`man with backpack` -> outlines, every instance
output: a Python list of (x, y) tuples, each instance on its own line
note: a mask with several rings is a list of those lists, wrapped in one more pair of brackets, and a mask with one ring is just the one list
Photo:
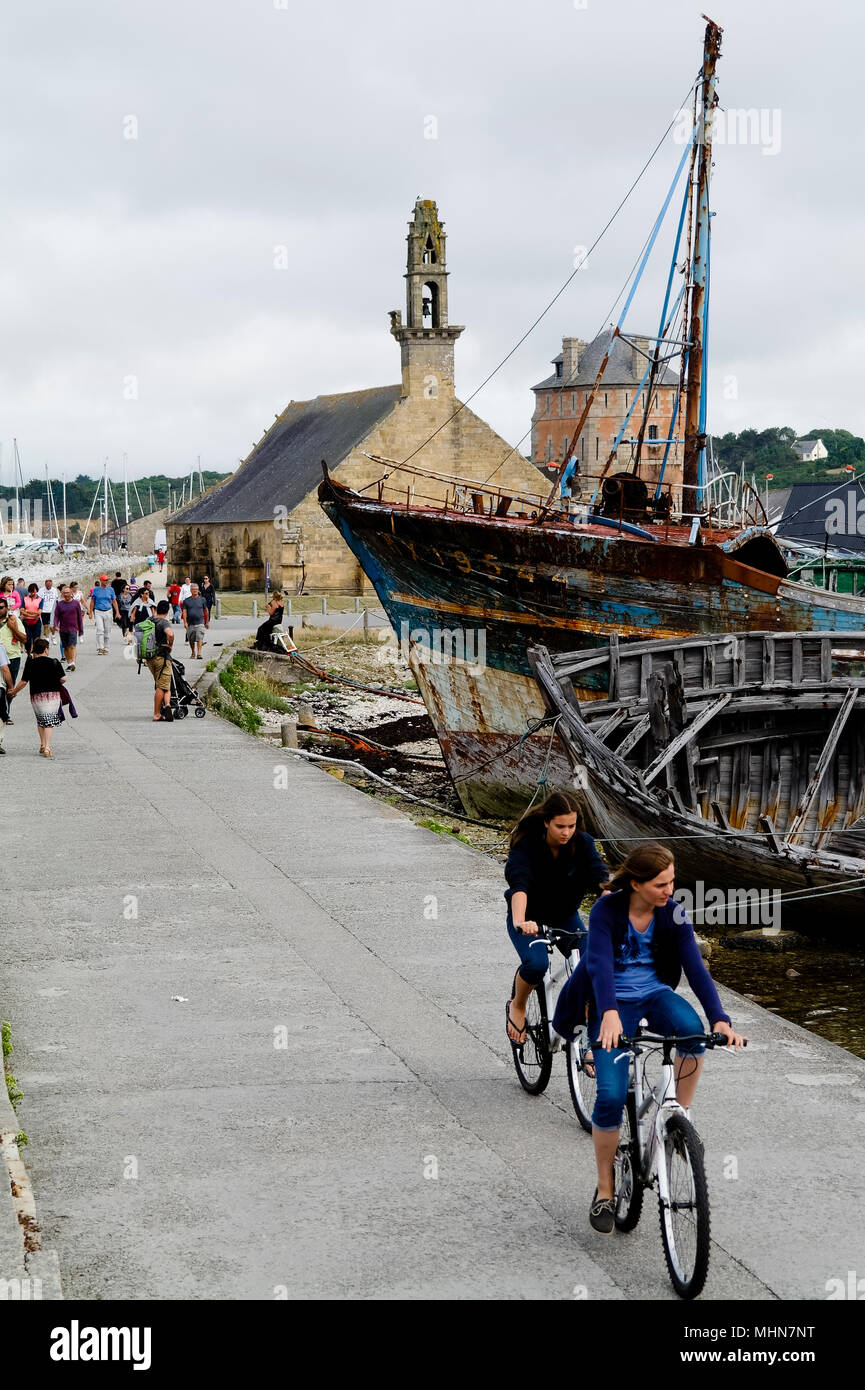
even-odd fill
[(154, 705), (153, 722), (169, 722), (174, 718), (171, 709), (171, 682), (172, 666), (171, 653), (174, 637), (173, 629), (169, 616), (170, 606), (166, 599), (157, 604), (155, 619), (149, 615), (134, 628), (135, 642), (140, 674), (141, 663), (145, 662), (154, 680)]

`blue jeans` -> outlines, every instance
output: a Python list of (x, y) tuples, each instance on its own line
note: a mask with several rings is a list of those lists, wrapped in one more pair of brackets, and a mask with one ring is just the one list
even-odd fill
[[(641, 1019), (645, 1017), (652, 1032), (669, 1035), (689, 1035), (707, 1032), (692, 1006), (667, 985), (661, 985), (640, 1000), (617, 1002), (624, 1036), (632, 1038)], [(604, 1050), (596, 1047), (593, 1051), (597, 1080), (597, 1095), (592, 1117), (593, 1127), (603, 1131), (617, 1131), (620, 1127), (627, 1094), (629, 1075), (629, 1052), (624, 1049)], [(677, 1048), (677, 1055), (701, 1056), (705, 1049), (704, 1044), (694, 1043)], [(591, 1040), (597, 1039), (600, 1026), (599, 1017), (594, 1006), (589, 1017), (589, 1036)]]
[[(508, 905), (507, 928), (509, 936), (520, 958), (521, 963), (518, 972), (525, 981), (533, 986), (541, 982), (546, 974), (549, 964), (549, 958), (546, 943), (535, 936), (518, 933), (514, 927), (510, 905)], [(561, 921), (542, 925), (581, 934), (581, 938), (577, 944), (582, 956), (588, 933), (580, 916), (578, 912)]]

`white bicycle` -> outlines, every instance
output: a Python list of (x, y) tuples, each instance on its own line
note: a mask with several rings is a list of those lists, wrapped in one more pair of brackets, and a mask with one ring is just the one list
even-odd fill
[[(677, 1043), (703, 1042), (707, 1048), (727, 1045), (728, 1037), (717, 1033), (678, 1037), (654, 1034), (639, 1028), (634, 1039), (620, 1038), (617, 1046), (623, 1050), (615, 1063), (630, 1066), (629, 1087), (614, 1167), (615, 1224), (618, 1230), (629, 1233), (640, 1221), (645, 1188), (657, 1187), (661, 1233), (667, 1267), (674, 1288), (682, 1298), (693, 1299), (702, 1291), (708, 1272), (710, 1249), (710, 1212), (702, 1141), (676, 1096), (675, 1071), (672, 1052)], [(651, 1088), (647, 1083), (645, 1062), (640, 1066), (640, 1056), (661, 1051), (663, 1059), (660, 1080)]]
[(546, 928), (540, 925), (537, 939), (545, 941), (549, 959), (547, 973), (530, 994), (526, 1008), (526, 1040), (521, 1044), (511, 1043), (515, 1068), (521, 1085), (530, 1095), (540, 1095), (550, 1080), (554, 1053), (565, 1047), (569, 1088), (573, 1105), (581, 1126), (591, 1133), (591, 1116), (595, 1101), (596, 1085), (592, 1056), (586, 1026), (578, 1029), (573, 1043), (567, 1043), (553, 1030), (552, 1021), (559, 992), (580, 961), (578, 943), (583, 935), (558, 928)]

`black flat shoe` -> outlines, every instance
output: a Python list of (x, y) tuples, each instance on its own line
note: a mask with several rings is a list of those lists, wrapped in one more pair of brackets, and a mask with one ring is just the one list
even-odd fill
[(608, 1234), (613, 1232), (615, 1224), (615, 1208), (614, 1199), (599, 1199), (596, 1188), (590, 1209), (589, 1220), (592, 1227), (597, 1233)]

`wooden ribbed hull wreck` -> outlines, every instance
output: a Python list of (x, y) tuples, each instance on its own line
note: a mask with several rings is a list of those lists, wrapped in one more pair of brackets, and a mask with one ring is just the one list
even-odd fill
[[(865, 630), (811, 637), (758, 633), (683, 643), (643, 643), (632, 649), (614, 644), (595, 653), (555, 654), (538, 645), (529, 652), (538, 685), (592, 828), (614, 861), (622, 859), (636, 839), (667, 839), (676, 857), (678, 885), (702, 884), (705, 890), (779, 892), (783, 924), (826, 935), (860, 926), (865, 905)], [(604, 671), (609, 695), (584, 707), (575, 694), (589, 674)]]
[[(678, 638), (721, 632), (865, 630), (865, 599), (823, 591), (786, 580), (786, 564), (770, 532), (755, 528), (711, 532), (711, 543), (690, 545), (686, 526), (658, 525), (647, 540), (591, 522), (575, 524), (554, 513), (544, 521), (459, 510), (445, 502), (432, 507), (364, 497), (326, 477), (319, 491), (320, 501), (371, 581), (396, 632), (400, 634), (464, 806), (472, 814), (517, 813), (531, 797), (549, 754), (548, 781), (553, 786), (568, 774), (546, 728), (527, 734), (546, 714), (525, 653), (532, 642), (558, 653), (595, 646), (611, 639)], [(603, 672), (590, 668), (580, 699), (603, 693)], [(492, 513), (502, 504), (494, 490), (486, 490)]]

